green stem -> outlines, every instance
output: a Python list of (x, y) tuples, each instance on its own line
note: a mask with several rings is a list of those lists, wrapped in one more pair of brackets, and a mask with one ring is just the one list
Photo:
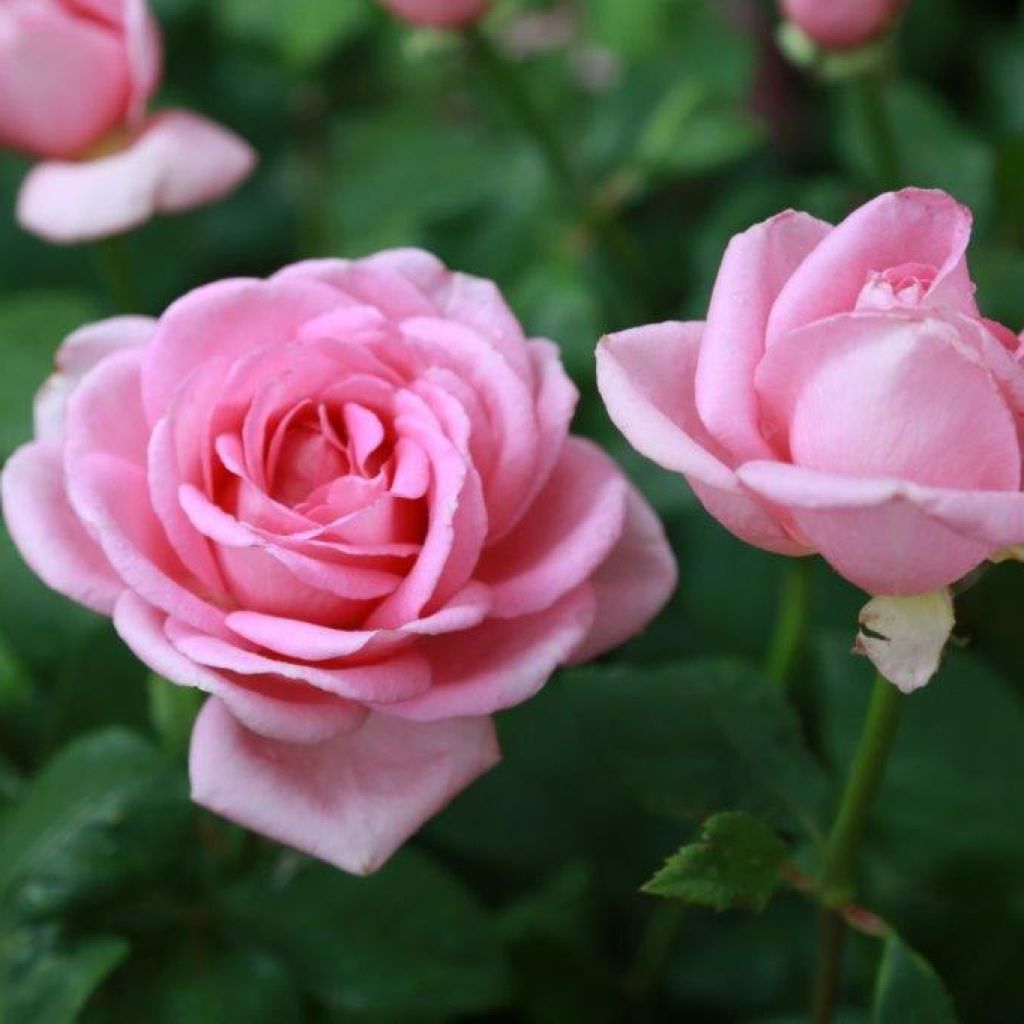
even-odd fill
[(787, 690), (803, 649), (808, 626), (811, 582), (811, 563), (809, 559), (803, 558), (794, 561), (788, 566), (783, 583), (775, 631), (765, 664), (766, 675), (783, 691)]
[(900, 183), (900, 166), (898, 146), (886, 106), (885, 94), (887, 78), (883, 70), (875, 70), (854, 81), (853, 86), (857, 93), (871, 147), (877, 186), (884, 188), (896, 188)]
[[(474, 25), (464, 30), (467, 42), (495, 94), (503, 101), (518, 121), (523, 131), (533, 139), (548, 168), (551, 177), (583, 226), (594, 231), (607, 254), (614, 263), (618, 276), (628, 282), (635, 296), (642, 296), (646, 289), (642, 257), (629, 234), (608, 210), (596, 201), (593, 190), (579, 171), (562, 142), (562, 138), (524, 82), (515, 65), (509, 62), (485, 32)], [(631, 309), (625, 316), (631, 320), (641, 314)]]
[(875, 681), (863, 730), (847, 779), (837, 816), (826, 844), (820, 892), (825, 915), (822, 925), (819, 975), (815, 995), (815, 1024), (830, 1024), (840, 978), (841, 934), (845, 927), (841, 917), (836, 911), (852, 902), (856, 894), (854, 877), (857, 853), (867, 825), (870, 810), (880, 787), (898, 727), (903, 694), (879, 674)]
[(684, 916), (685, 906), (680, 900), (665, 900), (658, 903), (652, 911), (639, 944), (635, 961), (630, 971), (627, 984), (631, 995), (637, 1002), (642, 1002), (649, 996), (673, 950)]
[(101, 276), (104, 280), (112, 302), (117, 311), (123, 313), (136, 312), (140, 310), (134, 279), (131, 257), (126, 235), (116, 235), (96, 242), (94, 249)]

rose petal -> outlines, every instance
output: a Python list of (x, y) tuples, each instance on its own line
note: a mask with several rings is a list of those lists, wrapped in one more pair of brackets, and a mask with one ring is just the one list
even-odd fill
[(70, 506), (65, 489), (61, 445), (51, 441), (37, 441), (21, 447), (7, 460), (0, 478), (4, 519), (14, 544), (33, 571), (51, 588), (97, 612), (110, 614), (124, 586), (101, 550), (87, 533)]
[(317, 743), (358, 728), (367, 715), (361, 706), (310, 687), (297, 686), (292, 682), (271, 677), (250, 677), (238, 679), (192, 662), (172, 646), (166, 634), (167, 616), (127, 590), (118, 601), (114, 613), (114, 626), (128, 647), (154, 672), (179, 685), (198, 688), (223, 700), (235, 716), (249, 728), (267, 737), (294, 744)]
[(683, 473), (706, 509), (727, 528), (748, 543), (783, 554), (806, 554), (808, 549), (789, 534), (774, 511), (742, 490), (719, 445), (708, 433), (697, 413), (694, 397), (694, 383), (703, 325), (698, 323), (666, 323), (643, 327), (606, 337), (597, 349), (598, 386), (612, 420), (637, 450), (668, 470)]
[(789, 211), (760, 224), (733, 238), (726, 251), (716, 281), (701, 343), (695, 383), (695, 405), (710, 434), (738, 461), (772, 457), (772, 449), (761, 435), (758, 405), (753, 385), (754, 369), (764, 353), (766, 331), (773, 306), (790, 277), (830, 232), (830, 226), (805, 214)]
[(924, 686), (938, 671), (943, 651), (955, 625), (952, 595), (947, 588), (912, 597), (888, 597), (874, 598), (860, 611), (859, 622), (863, 629), (857, 636), (855, 651), (868, 657), (882, 675), (905, 693), (910, 693)]
[(583, 641), (594, 621), (595, 601), (589, 585), (584, 585), (542, 612), (512, 620), (488, 620), (472, 631), (425, 640), (418, 647), (430, 658), (434, 668), (433, 683), (429, 691), (413, 699), (384, 706), (378, 709), (387, 714), (420, 721), (434, 721), (454, 716), (490, 714), (523, 702), (536, 694), (560, 665), (564, 664)]
[(34, 167), (25, 180), (18, 197), (17, 220), (23, 228), (53, 243), (66, 244), (88, 241), (126, 232), (158, 214), (176, 213), (215, 201), (231, 191), (250, 175), (257, 161), (253, 150), (237, 135), (196, 114), (181, 110), (164, 112), (148, 120), (124, 149), (83, 162), (45, 162)]
[(631, 488), (627, 500), (627, 515), (622, 535), (605, 561), (589, 580), (596, 602), (595, 618), (586, 639), (572, 654), (572, 663), (581, 663), (597, 657), (641, 633), (662, 610), (676, 588), (678, 577), (677, 565), (660, 520), (640, 494)]
[(314, 747), (289, 745), (260, 737), (244, 728), (218, 700), (207, 702), (194, 727), (190, 760), (193, 800), (236, 822), (356, 874), (374, 872), (410, 836), (455, 795), (501, 759), (496, 737), (489, 718), (465, 718), (431, 724), (409, 723), (373, 714), (358, 731)]
[(936, 277), (922, 303), (942, 303), (976, 318), (978, 313), (964, 256), (971, 232), (971, 213), (941, 190), (907, 189), (883, 195), (859, 208), (831, 232), (802, 265), (794, 271), (775, 302), (768, 326), (768, 348), (792, 330), (831, 315), (852, 310), (871, 274), (907, 264), (923, 264), (936, 268)]

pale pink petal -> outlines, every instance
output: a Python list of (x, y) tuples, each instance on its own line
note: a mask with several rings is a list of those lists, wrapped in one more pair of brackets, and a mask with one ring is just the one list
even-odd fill
[(1014, 417), (997, 383), (951, 322), (910, 313), (862, 313), (840, 315), (788, 334), (768, 352), (757, 373), (757, 386), (762, 395), (767, 429), (774, 428), (796, 464), (825, 472), (862, 477), (894, 477), (926, 485), (971, 490), (1017, 490), (1021, 480), (1021, 456)]
[(82, 162), (47, 162), (37, 165), (27, 177), (18, 196), (17, 217), (20, 226), (52, 243), (67, 244), (94, 240), (126, 232), (158, 214), (177, 213), (215, 201), (236, 188), (251, 174), (257, 160), (253, 151), (239, 136), (196, 114), (181, 110), (161, 113), (148, 120), (123, 150)]
[(678, 573), (675, 559), (660, 520), (640, 494), (631, 488), (628, 498), (626, 520), (622, 536), (605, 561), (588, 582), (596, 601), (595, 618), (586, 639), (572, 654), (572, 661), (577, 664), (595, 658), (641, 633), (662, 610), (676, 588)]
[(7, 460), (0, 478), (5, 523), (15, 545), (32, 570), (49, 586), (70, 598), (100, 613), (110, 614), (124, 586), (101, 550), (87, 533), (70, 507), (65, 490), (61, 446), (53, 441), (37, 441), (21, 447)]
[(190, 759), (193, 800), (236, 822), (353, 873), (366, 874), (376, 869), (429, 818), (441, 810), (456, 794), (499, 761), (500, 755), (492, 723), (487, 718), (465, 718), (429, 724), (409, 723), (373, 714), (357, 732), (314, 746), (292, 746), (258, 736), (243, 727), (219, 701), (211, 700), (205, 706), (194, 727)]
[(162, 45), (158, 27), (149, 9), (147, 0), (123, 0), (123, 30), (131, 84), (131, 90), (127, 116), (130, 123), (137, 126), (144, 117), (147, 105), (155, 92), (160, 80), (162, 60)]
[(383, 713), (421, 721), (434, 721), (454, 716), (490, 714), (519, 704), (536, 694), (559, 666), (565, 663), (584, 640), (594, 622), (595, 600), (590, 587), (585, 584), (542, 612), (512, 620), (489, 620), (471, 631), (422, 641), (419, 649), (428, 655), (434, 666), (433, 683), (429, 691), (413, 699), (380, 707)]
[(581, 584), (604, 562), (623, 534), (629, 486), (620, 468), (598, 446), (579, 438), (570, 438), (564, 445), (561, 457), (547, 485), (514, 532), (487, 550), (475, 576), (492, 588), (494, 616), (501, 618), (513, 618), (542, 610)]
[(753, 492), (789, 510), (799, 531), (842, 575), (872, 595), (916, 595), (946, 586), (968, 573), (997, 550), (1024, 542), (1024, 494), (1018, 491), (963, 491), (927, 487), (901, 480), (842, 476), (780, 463), (751, 463), (738, 470), (741, 481)]
[(528, 508), (535, 497), (546, 484), (559, 457), (579, 400), (579, 392), (562, 365), (560, 348), (555, 343), (542, 339), (533, 339), (527, 343), (535, 381), (535, 405), (539, 435), (538, 440), (539, 456), (529, 500), (523, 508)]
[(170, 642), (166, 634), (167, 616), (127, 590), (118, 601), (114, 613), (114, 626), (128, 647), (154, 672), (178, 685), (196, 687), (221, 699), (241, 722), (261, 735), (293, 744), (318, 743), (358, 728), (367, 712), (359, 705), (315, 689), (272, 677), (252, 677), (241, 679), (196, 664), (180, 653)]
[[(266, 281), (250, 279), (223, 280), (195, 289), (173, 304), (161, 317), (157, 332), (147, 350), (143, 381), (144, 406), (153, 424), (167, 411), (179, 386), (198, 367), (216, 359), (228, 364), (268, 346), (284, 346), (295, 337), (306, 322), (336, 307), (338, 297), (332, 289), (307, 279)], [(235, 380), (227, 393), (236, 394), (239, 383)], [(281, 356), (286, 360), (292, 353), (286, 350)]]
[(909, 263), (931, 266), (937, 274), (922, 303), (927, 305), (937, 301), (972, 316), (978, 316), (964, 256), (971, 232), (971, 213), (942, 191), (907, 189), (894, 193), (887, 193), (859, 208), (831, 232), (809, 259), (793, 272), (774, 305), (768, 327), (768, 348), (792, 330), (831, 315), (852, 310), (872, 274)]
[(726, 251), (716, 281), (700, 347), (695, 386), (695, 404), (709, 433), (731, 453), (732, 463), (773, 456), (771, 446), (761, 435), (758, 406), (753, 386), (753, 373), (765, 350), (765, 334), (775, 301), (794, 272), (829, 234), (830, 226), (805, 214), (787, 211), (733, 238)]
[(598, 386), (612, 420), (637, 450), (668, 470), (683, 473), (708, 512), (740, 538), (759, 547), (785, 554), (803, 554), (808, 549), (791, 537), (778, 514), (742, 490), (718, 443), (708, 434), (695, 408), (694, 384), (703, 324), (669, 322), (625, 331), (603, 339), (597, 352)]

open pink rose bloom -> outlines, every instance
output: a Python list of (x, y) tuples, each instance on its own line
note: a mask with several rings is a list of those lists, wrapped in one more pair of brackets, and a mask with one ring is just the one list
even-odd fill
[(233, 133), (192, 112), (176, 109), (147, 117), (146, 110), (160, 79), (161, 47), (158, 31), (144, 0), (4, 0), (0, 5), (0, 145), (43, 159), (27, 176), (18, 200), (18, 220), (24, 228), (48, 240), (67, 244), (125, 232), (159, 213), (174, 213), (213, 201), (235, 188), (252, 170), (256, 159), (250, 147)]
[(784, 213), (734, 238), (723, 258), (706, 323), (660, 323), (607, 337), (598, 352), (599, 385), (611, 416), (636, 448), (665, 468), (684, 474), (708, 511), (736, 535), (756, 546), (793, 556), (818, 552), (844, 577), (874, 595), (919, 595), (951, 584), (997, 553), (1024, 542), (1024, 496), (1021, 492), (1024, 373), (1017, 337), (979, 314), (965, 258), (971, 223), (970, 214), (942, 192), (908, 190), (874, 199), (835, 228), (797, 211)]
[(809, 37), (826, 49), (845, 49), (865, 44), (886, 30), (906, 4), (906, 0), (781, 0), (783, 15), (799, 27)]
[(562, 663), (593, 657), (641, 630), (675, 587), (675, 565), (658, 520), (609, 457), (587, 441), (567, 436), (577, 397), (552, 342), (527, 339), (493, 284), (449, 271), (427, 253), (404, 249), (353, 262), (327, 260), (295, 265), (269, 280), (228, 280), (201, 288), (178, 301), (159, 319), (119, 318), (80, 329), (60, 349), (57, 372), (36, 400), (37, 438), (10, 458), (2, 477), (4, 512), (11, 534), (27, 562), (52, 588), (112, 617), (124, 641), (159, 675), (210, 693), (192, 735), (191, 772), (195, 800), (230, 818), (354, 872), (372, 871), (427, 818), (500, 757), (490, 715), (529, 698)]

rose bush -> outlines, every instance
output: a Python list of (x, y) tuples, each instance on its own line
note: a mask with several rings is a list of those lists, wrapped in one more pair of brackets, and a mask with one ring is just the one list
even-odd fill
[(610, 336), (598, 351), (599, 387), (614, 421), (637, 449), (666, 468), (684, 474), (708, 511), (737, 536), (759, 547), (793, 556), (820, 552), (840, 574), (874, 595), (915, 595), (953, 583), (1001, 549), (1024, 542), (1024, 496), (1021, 492), (1021, 426), (1024, 415), (1024, 379), (1017, 337), (979, 314), (965, 258), (971, 215), (944, 193), (912, 189), (876, 198), (835, 228), (803, 213), (785, 212), (732, 239), (721, 265), (706, 323), (661, 323)]
[(784, 16), (799, 27), (809, 37), (826, 49), (844, 49), (861, 45), (884, 32), (906, 4), (906, 0), (782, 0), (781, 6)]
[(146, 108), (160, 80), (161, 46), (158, 30), (144, 0), (8, 0), (0, 5), (0, 145), (44, 159), (27, 177), (18, 200), (18, 218), (23, 227), (54, 242), (74, 242), (126, 231), (159, 212), (176, 212), (212, 201), (234, 188), (250, 173), (255, 163), (253, 151), (233, 133), (189, 111), (171, 111), (147, 118)]
[(489, 0), (381, 0), (383, 6), (396, 15), (416, 24), (428, 27), (451, 28), (467, 24), (484, 15), (489, 7)]
[(327, 260), (294, 265), (267, 281), (230, 280), (200, 288), (174, 304), (159, 321), (121, 317), (79, 330), (61, 347), (57, 373), (36, 400), (36, 440), (14, 454), (2, 475), (4, 513), (15, 542), (30, 565), (51, 587), (112, 618), (123, 639), (156, 673), (211, 693), (194, 730), (190, 763), (195, 800), (235, 820), (358, 873), (374, 869), (430, 814), (499, 758), (490, 714), (529, 698), (562, 662), (593, 657), (643, 628), (674, 588), (675, 566), (658, 520), (606, 454), (567, 433), (577, 397), (552, 342), (528, 339), (491, 282), (451, 273), (427, 253), (403, 249), (355, 262)]

